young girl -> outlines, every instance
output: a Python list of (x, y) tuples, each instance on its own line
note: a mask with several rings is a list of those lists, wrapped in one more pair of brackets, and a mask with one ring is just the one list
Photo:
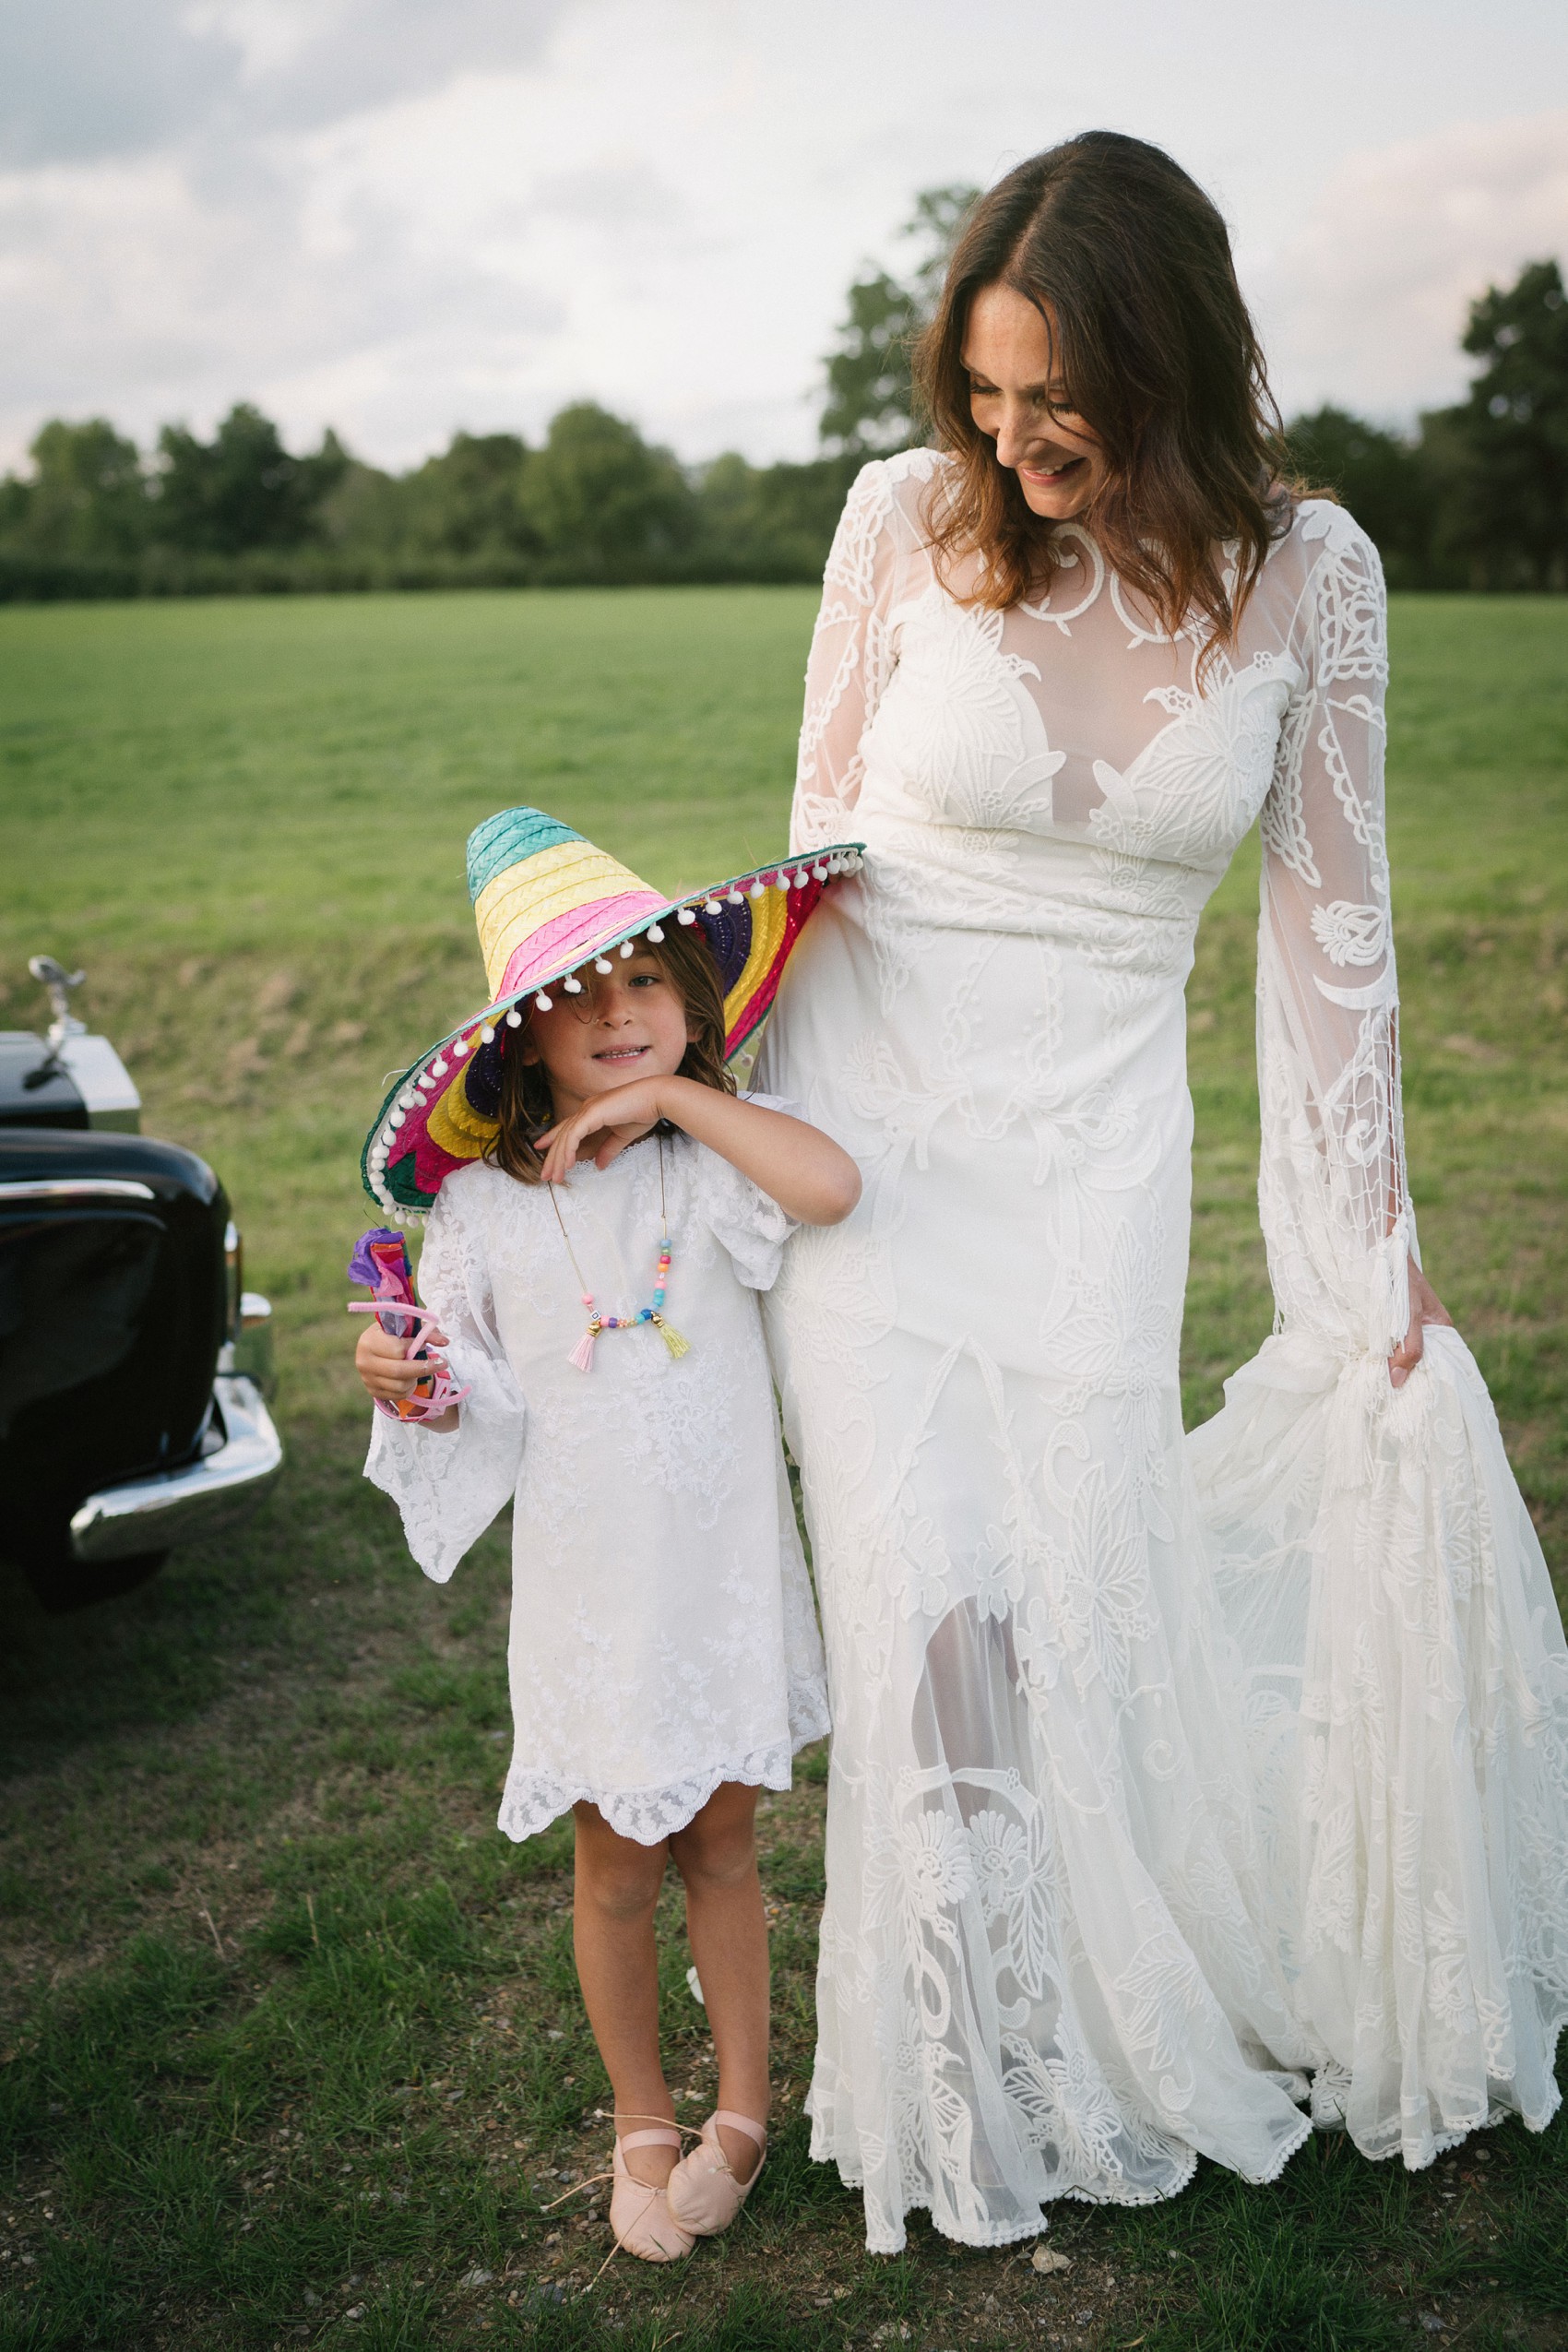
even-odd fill
[[(514, 809), (475, 831), (469, 873), (494, 1002), (394, 1087), (365, 1149), (365, 1180), (386, 1211), (431, 1211), (421, 1271), (422, 1342), (365, 1328), (356, 1362), (378, 1409), (366, 1474), (398, 1502), (410, 1550), (427, 1574), (443, 1581), (505, 1501), (514, 1501), (514, 1596), (509, 1661), (516, 1738), (499, 1826), (521, 1841), (570, 1807), (576, 1823), (575, 1949), (584, 2001), (616, 2102), (611, 2225), (618, 2242), (647, 2261), (672, 2260), (732, 2219), (762, 2164), (768, 2110), (768, 1956), (753, 1832), (757, 1788), (788, 1788), (792, 1753), (828, 1728), (820, 1644), (783, 1465), (756, 1296), (773, 1282), (792, 1224), (837, 1222), (859, 1198), (857, 1168), (836, 1144), (770, 1100), (737, 1098), (725, 1063), (765, 1011), (791, 944), (831, 874), (858, 862), (846, 849), (672, 903), (540, 812)], [(659, 2053), (654, 1909), (670, 1854), (684, 1882), (689, 1934), (719, 2061), (719, 2107), (684, 2160)], [(426, 1419), (404, 1420), (417, 1381), (436, 1382)]]

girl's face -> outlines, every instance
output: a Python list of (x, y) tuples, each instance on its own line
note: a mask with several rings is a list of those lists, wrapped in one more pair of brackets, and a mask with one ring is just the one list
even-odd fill
[(690, 1041), (683, 1000), (651, 947), (638, 940), (627, 958), (612, 949), (610, 974), (598, 974), (590, 963), (573, 975), (582, 982), (582, 993), (572, 995), (559, 986), (551, 991), (552, 1009), (545, 1013), (531, 1005), (521, 1037), (525, 1063), (542, 1063), (550, 1082), (557, 1120), (567, 1118), (588, 1101), (641, 1076), (675, 1075)]
[(998, 464), (1017, 473), (1027, 505), (1039, 517), (1062, 522), (1082, 513), (1097, 495), (1108, 472), (1103, 445), (1089, 423), (1071, 408), (1046, 319), (1028, 300), (1010, 287), (998, 284), (981, 288), (971, 302), (961, 356), (969, 378), (971, 412), (978, 429), (994, 440)]

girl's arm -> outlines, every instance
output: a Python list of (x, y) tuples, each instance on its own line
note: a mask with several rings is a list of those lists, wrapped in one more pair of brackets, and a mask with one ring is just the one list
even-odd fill
[(601, 1169), (659, 1121), (667, 1121), (724, 1158), (797, 1222), (821, 1226), (836, 1224), (849, 1215), (861, 1196), (861, 1178), (854, 1159), (823, 1132), (783, 1112), (743, 1101), (688, 1079), (672, 1076), (642, 1078), (597, 1098), (539, 1140), (546, 1148), (542, 1172), (547, 1182), (562, 1182), (576, 1159), (590, 1158)]

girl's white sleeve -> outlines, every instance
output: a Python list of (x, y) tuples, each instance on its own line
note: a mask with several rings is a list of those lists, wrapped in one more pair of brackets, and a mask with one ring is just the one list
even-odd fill
[[(781, 1266), (784, 1246), (798, 1225), (771, 1196), (719, 1154), (703, 1147), (702, 1218), (731, 1258), (739, 1280), (747, 1288), (762, 1291), (771, 1289)], [(742, 1099), (797, 1119), (802, 1115), (795, 1104), (766, 1093), (745, 1092)]]
[(498, 1334), (482, 1234), (469, 1225), (462, 1213), (460, 1179), (443, 1188), (431, 1216), (419, 1269), (418, 1289), (422, 1302), (435, 1314), (449, 1344), (444, 1348), (456, 1384), (469, 1391), (458, 1406), (458, 1428), (445, 1433), (375, 1413), (364, 1475), (398, 1503), (410, 1551), (425, 1574), (439, 1583), (449, 1579), (457, 1563), (514, 1494), (521, 1463), (526, 1405)]
[(849, 492), (826, 565), (823, 594), (808, 661), (790, 831), (791, 850), (813, 849), (849, 837), (863, 771), (861, 741), (894, 668), (886, 622), (895, 596), (902, 521), (895, 498), (895, 476), (886, 460), (873, 460), (861, 469)]

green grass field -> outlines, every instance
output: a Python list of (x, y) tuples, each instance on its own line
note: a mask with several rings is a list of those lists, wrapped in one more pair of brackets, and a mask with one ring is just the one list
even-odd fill
[[(117, 1041), (143, 1087), (148, 1130), (194, 1146), (224, 1175), (246, 1237), (248, 1279), (276, 1301), (287, 1479), (243, 1538), (183, 1554), (140, 1593), (75, 1619), (45, 1619), (18, 1576), (0, 1575), (0, 2348), (505, 2346), (721, 2352), (904, 2344), (931, 2352), (1032, 2345), (1232, 2352), (1568, 2343), (1568, 2127), (1534, 2140), (1512, 2124), (1415, 2180), (1320, 2139), (1265, 2191), (1205, 2169), (1185, 2197), (1142, 2214), (1060, 2207), (1048, 2238), (1068, 2269), (952, 2249), (918, 2224), (902, 2259), (865, 2259), (857, 2201), (804, 2156), (823, 1759), (760, 1819), (774, 1930), (779, 2135), (742, 2226), (671, 2275), (604, 2256), (604, 2222), (542, 2208), (605, 2160), (604, 2088), (570, 1971), (568, 1846), (563, 1830), (513, 1849), (492, 1825), (505, 1753), (505, 1539), (493, 1534), (442, 1591), (408, 1562), (391, 1508), (359, 1479), (367, 1414), (351, 1373), (343, 1263), (365, 1218), (354, 1162), (383, 1075), (482, 993), (461, 870), (468, 827), (507, 801), (541, 802), (670, 887), (764, 858), (782, 842), (812, 596), (790, 589), (220, 602), (0, 612), (0, 1025), (42, 1019), (25, 956), (44, 948), (89, 968), (86, 1010)], [(1478, 1351), (1554, 1568), (1568, 1564), (1568, 1285), (1563, 1171), (1568, 1126), (1568, 602), (1410, 599), (1396, 602), (1391, 791), (1409, 1149), (1427, 1267)], [(1244, 851), (1206, 920), (1192, 989), (1197, 1205), (1184, 1361), (1189, 1418), (1202, 1417), (1270, 1321), (1255, 1211), (1251, 988), (1255, 853)], [(700, 2121), (712, 2070), (671, 1905), (666, 2032), (685, 2113)]]

